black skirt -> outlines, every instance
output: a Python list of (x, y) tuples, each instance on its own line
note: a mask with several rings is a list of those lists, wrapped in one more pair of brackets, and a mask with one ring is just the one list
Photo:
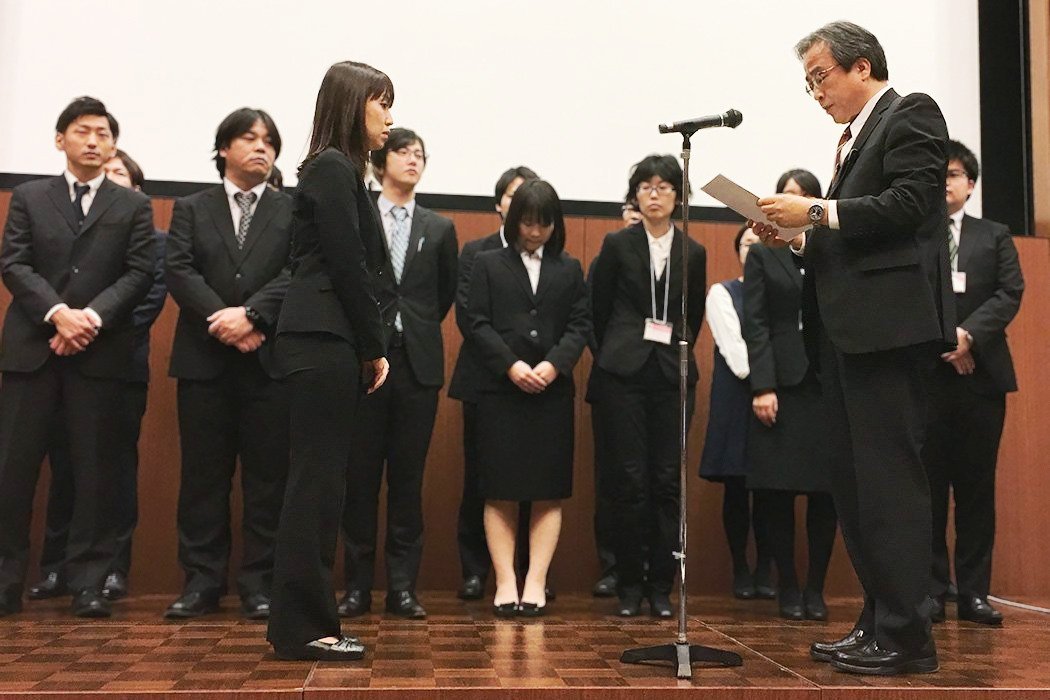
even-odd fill
[(572, 492), (574, 433), (574, 411), (573, 398), (569, 392), (532, 394), (516, 393), (483, 393), (478, 404), (478, 455), (481, 496), (487, 500), (531, 501), (558, 500), (570, 497)]

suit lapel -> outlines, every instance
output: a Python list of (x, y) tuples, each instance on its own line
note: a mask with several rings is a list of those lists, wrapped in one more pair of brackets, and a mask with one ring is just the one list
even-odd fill
[(555, 275), (555, 269), (558, 263), (557, 259), (549, 255), (544, 250), (544, 254), (541, 260), (541, 265), (539, 278), (535, 295), (535, 300), (537, 304), (549, 289), (552, 283), (552, 279)]
[(833, 199), (843, 181), (851, 170), (866, 142), (881, 121), (885, 112), (899, 96), (894, 89), (890, 89), (881, 97), (856, 138), (850, 150), (846, 155), (838, 172), (829, 189), (828, 198)]
[(771, 249), (773, 256), (781, 265), (792, 282), (797, 288), (801, 289), (803, 285), (803, 278), (795, 264), (792, 253), (786, 248), (775, 248)]
[(980, 235), (974, 219), (968, 215), (964, 215), (961, 222), (960, 231), (960, 238), (957, 261), (959, 270), (965, 272), (967, 264), (972, 253), (979, 242), (976, 238)]
[(69, 193), (69, 186), (64, 176), (61, 175), (53, 179), (50, 187), (48, 191), (49, 196), (56, 208), (66, 221), (74, 235), (78, 234), (79, 228), (74, 216), (72, 204)]
[(238, 249), (239, 260), (245, 259), (256, 243), (263, 235), (276, 212), (276, 196), (267, 188), (263, 193), (250, 222), (243, 249)]
[[(104, 178), (92, 201), (90, 208), (82, 225), (79, 232), (82, 235), (89, 230), (115, 201), (119, 186), (112, 183), (108, 178)], [(72, 213), (72, 206), (69, 208)]]
[(519, 253), (509, 246), (502, 251), (502, 256), (505, 263), (510, 269), (530, 302), (534, 300), (534, 295), (532, 291), (531, 284), (527, 271)]
[(237, 245), (235, 232), (233, 226), (231, 211), (225, 189), (220, 185), (210, 191), (207, 208), (215, 226), (215, 230), (227, 248), (232, 260), (237, 261), (241, 258), (241, 252)]
[(411, 218), (410, 235), (407, 247), (402, 279), (404, 278), (416, 254), (420, 248), (420, 241), (424, 239), (427, 227), (427, 223), (426, 218), (427, 214), (422, 208), (417, 205), (414, 209), (414, 214)]
[(669, 297), (673, 299), (676, 295), (681, 293), (682, 280), (680, 275), (676, 275), (673, 271), (681, 271), (682, 261), (682, 253), (683, 233), (675, 227), (673, 233), (673, 237), (668, 266), (664, 273), (670, 275)]

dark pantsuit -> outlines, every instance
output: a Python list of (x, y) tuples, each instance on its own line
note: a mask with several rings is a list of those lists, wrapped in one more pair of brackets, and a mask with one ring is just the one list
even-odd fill
[(278, 349), (292, 372), (286, 380), (290, 412), (291, 460), (276, 548), (276, 565), (272, 593), (273, 604), (266, 637), (276, 649), (295, 649), (311, 641), (329, 636), (340, 637), (340, 626), (332, 580), (332, 572), (347, 483), (346, 466), (353, 446), (352, 438), (360, 391), (360, 365), (354, 347), (340, 338), (322, 333), (292, 333), (279, 336)]
[[(945, 534), (947, 524), (950, 487), (955, 499), (955, 572), (960, 595), (986, 598), (989, 593), (995, 532), (995, 469), (1005, 416), (1005, 394), (983, 395), (972, 391), (963, 378), (958, 376), (932, 382), (930, 422), (923, 454), (928, 466), (933, 514), (933, 576), (931, 594), (937, 596), (945, 595), (950, 578), (948, 550)], [(953, 367), (937, 367), (940, 372), (954, 372)]]
[(267, 377), (254, 353), (237, 358), (220, 377), (210, 380), (178, 380), (178, 403), (182, 465), (178, 514), (179, 560), (186, 574), (185, 592), (225, 593), (231, 536), (229, 496), (239, 454), (243, 497), (243, 560), (238, 579), (239, 595), (269, 594), (274, 556), (274, 544), (287, 466), (288, 444), (288, 407), (283, 384)]
[(616, 560), (615, 551), (617, 535), (615, 504), (615, 481), (610, 471), (609, 434), (592, 405), (591, 415), (594, 450), (594, 530), (599, 563), (602, 577), (616, 573)]
[(422, 503), (423, 470), (437, 411), (438, 387), (424, 386), (416, 380), (403, 347), (394, 347), (389, 350), (390, 373), (388, 381), (379, 389), (362, 400), (355, 423), (353, 444), (357, 446), (350, 456), (343, 524), (347, 589), (370, 590), (373, 586), (377, 528), (378, 499), (385, 463), (387, 488), (387, 520), (385, 554), (388, 590), (415, 590), (422, 552), (423, 538)]
[(477, 450), (477, 418), (478, 408), (476, 402), (463, 401), (463, 439), (464, 463), (463, 488), (457, 523), (457, 535), (461, 564), (462, 578), (477, 576), (483, 580), (487, 578), (491, 565), (483, 524), (484, 500), (479, 493), (479, 476)]
[(880, 648), (912, 652), (926, 644), (930, 633), (928, 598), (930, 571), (930, 490), (920, 454), (926, 417), (926, 395), (923, 379), (924, 365), (933, 361), (934, 351), (930, 345), (915, 345), (887, 351), (858, 354), (840, 353), (824, 335), (820, 339), (820, 378), (826, 403), (825, 446), (831, 455), (833, 495), (848, 552), (868, 600), (860, 624), (874, 631)]
[(70, 518), (71, 524), (67, 547), (66, 570), (71, 589), (100, 589), (113, 560), (117, 527), (114, 484), (118, 479), (120, 442), (112, 439), (119, 429), (123, 381), (83, 376), (68, 359), (53, 357), (35, 372), (3, 372), (0, 398), (0, 490), (5, 496), (5, 507), (0, 510), (0, 592), (8, 592), (13, 600), (19, 600), (26, 573), (29, 550), (29, 531), (33, 497), (41, 465), (56, 421), (60, 422), (69, 437), (69, 451), (74, 491), (78, 494)]

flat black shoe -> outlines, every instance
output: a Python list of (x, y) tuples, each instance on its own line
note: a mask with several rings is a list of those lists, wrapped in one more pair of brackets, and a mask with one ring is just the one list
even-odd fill
[(106, 578), (102, 590), (102, 594), (107, 600), (114, 601), (119, 600), (127, 596), (128, 590), (127, 578), (123, 573), (117, 572), (111, 572)]
[(390, 591), (387, 596), (385, 606), (386, 612), (401, 617), (409, 619), (426, 619), (426, 611), (420, 603), (412, 591), (403, 590), (401, 591)]
[(518, 616), (523, 617), (540, 617), (545, 615), (547, 606), (545, 604), (541, 606), (535, 603), (530, 603), (522, 601), (518, 607)]
[(242, 599), (241, 606), (246, 618), (250, 620), (265, 620), (269, 619), (271, 606), (271, 597), (260, 592), (255, 594), (251, 594)]
[(347, 590), (337, 607), (337, 612), (340, 617), (352, 618), (361, 616), (369, 613), (371, 609), (372, 600), (370, 591), (354, 590)]
[(509, 602), (511, 603), (495, 604), (493, 606), (493, 613), (496, 617), (505, 618), (512, 618), (517, 616), (519, 611), (519, 604), (516, 602)]
[(548, 602), (555, 600), (557, 596), (556, 591), (550, 585), (545, 588), (545, 597)]
[(316, 640), (296, 649), (275, 649), (276, 656), (283, 660), (338, 661), (354, 661), (363, 659), (365, 650), (364, 645), (360, 643), (359, 639), (352, 637), (343, 637), (336, 642), (330, 644)]
[(0, 618), (21, 612), (22, 608), (22, 603), (21, 598), (9, 593), (0, 592)]
[(651, 616), (655, 618), (670, 618), (674, 614), (672, 605), (669, 596), (663, 593), (653, 593), (649, 595), (650, 611)]
[(93, 589), (84, 589), (74, 595), (72, 603), (72, 615), (85, 618), (109, 618), (112, 613), (110, 603), (101, 595), (100, 591)]
[(757, 592), (752, 575), (746, 570), (734, 574), (733, 585), (733, 594), (735, 598), (743, 600), (751, 600), (756, 598)]
[(65, 582), (58, 572), (50, 572), (40, 581), (29, 588), (27, 592), (27, 597), (31, 600), (41, 600), (64, 596), (70, 594)]
[(818, 621), (826, 621), (828, 618), (828, 609), (821, 593), (817, 591), (806, 589), (803, 594), (803, 606), (806, 619)]
[(213, 593), (190, 592), (184, 594), (170, 605), (164, 613), (164, 617), (168, 619), (189, 619), (216, 612), (219, 608), (218, 601), (218, 595)]
[(831, 661), (831, 666), (838, 670), (856, 674), (885, 676), (936, 672), (939, 666), (935, 648), (932, 640), (926, 643), (923, 648), (915, 652), (888, 651), (881, 648), (876, 641), (872, 640), (865, 646), (846, 651), (836, 652)]
[(868, 644), (872, 640), (872, 635), (859, 628), (854, 628), (849, 634), (838, 640), (827, 642), (814, 642), (810, 648), (810, 655), (814, 660), (822, 662), (830, 662), (835, 654), (840, 651), (848, 651)]
[(997, 610), (984, 598), (976, 596), (964, 596), (960, 595), (957, 602), (957, 613), (959, 619), (991, 626), (1001, 626), (1003, 622), (1003, 615)]
[(599, 579), (595, 584), (592, 590), (592, 596), (598, 598), (608, 598), (616, 596), (617, 576), (614, 574), (609, 574)]
[(779, 613), (782, 618), (797, 621), (805, 620), (802, 595), (797, 589), (781, 589), (779, 596)]
[(620, 596), (619, 604), (617, 610), (617, 615), (624, 617), (634, 617), (640, 615), (642, 600), (642, 595), (631, 595)]
[(761, 599), (773, 600), (777, 598), (777, 587), (773, 585), (771, 578), (771, 570), (767, 562), (760, 562), (753, 575), (753, 579), (757, 597)]
[(944, 595), (932, 597), (932, 606), (930, 614), (931, 622), (934, 623), (940, 623), (945, 621), (946, 617), (946, 613), (945, 608), (946, 604)]
[(478, 600), (483, 597), (484, 587), (484, 582), (480, 576), (469, 576), (463, 580), (463, 582), (457, 593), (458, 598), (465, 600)]

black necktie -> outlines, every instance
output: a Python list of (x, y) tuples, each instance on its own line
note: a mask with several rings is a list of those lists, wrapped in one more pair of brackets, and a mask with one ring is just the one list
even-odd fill
[(85, 184), (74, 183), (75, 197), (72, 203), (75, 217), (78, 225), (83, 225), (86, 215), (83, 206), (83, 198), (90, 190), (90, 186)]

